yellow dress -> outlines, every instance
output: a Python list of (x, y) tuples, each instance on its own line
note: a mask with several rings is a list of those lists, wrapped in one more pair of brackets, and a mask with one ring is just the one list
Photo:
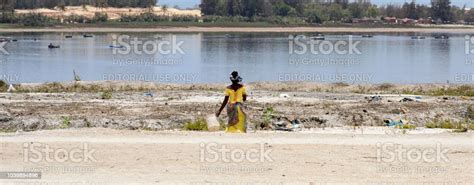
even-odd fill
[(245, 86), (243, 86), (236, 91), (232, 90), (234, 89), (226, 88), (225, 92), (225, 96), (229, 96), (229, 101), (227, 105), (227, 112), (229, 119), (228, 124), (226, 130), (227, 133), (246, 133), (246, 115), (243, 110), (243, 96), (247, 94)]

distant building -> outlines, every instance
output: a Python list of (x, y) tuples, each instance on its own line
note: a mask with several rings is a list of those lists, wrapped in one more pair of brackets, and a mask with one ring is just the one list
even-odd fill
[(400, 24), (414, 24), (415, 22), (415, 20), (413, 19), (407, 18), (406, 18), (399, 20), (400, 22)]
[(426, 18), (421, 18), (416, 21), (417, 24), (433, 24), (433, 19), (430, 17)]
[(384, 19), (385, 23), (392, 24), (398, 24), (398, 19), (395, 17), (384, 17)]
[(378, 23), (382, 22), (378, 19), (374, 18), (369, 18), (365, 17), (361, 19), (352, 19), (352, 23), (359, 24), (370, 24)]

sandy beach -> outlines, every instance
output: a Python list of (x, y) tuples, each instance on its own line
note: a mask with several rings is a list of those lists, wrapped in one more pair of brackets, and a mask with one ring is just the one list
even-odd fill
[[(407, 134), (387, 135), (382, 132), (365, 133), (341, 128), (336, 134), (310, 133), (259, 132), (242, 135), (231, 135), (223, 133), (209, 133), (166, 131), (159, 132), (139, 131), (123, 131), (107, 129), (74, 129), (8, 134), (0, 134), (1, 158), (0, 171), (30, 171), (42, 171), (42, 178), (35, 180), (10, 180), (0, 179), (1, 184), (43, 183), (78, 184), (169, 184), (345, 184), (432, 184), (468, 184), (472, 182), (473, 174), (473, 133), (462, 134), (442, 133), (426, 134), (421, 131), (417, 134)], [(92, 161), (76, 163), (70, 161), (36, 162), (24, 161), (26, 144), (47, 146), (54, 150), (69, 150), (87, 145)], [(401, 160), (387, 161), (390, 151), (380, 152), (380, 145), (395, 144), (410, 150), (416, 149), (421, 151), (433, 149), (440, 146), (446, 159), (435, 162), (420, 161), (410, 162)], [(210, 154), (204, 148), (211, 143), (219, 147), (224, 146), (232, 151), (265, 150), (267, 157), (262, 161), (224, 161), (225, 157), (215, 162), (207, 160)], [(377, 128), (366, 128), (369, 132)]]

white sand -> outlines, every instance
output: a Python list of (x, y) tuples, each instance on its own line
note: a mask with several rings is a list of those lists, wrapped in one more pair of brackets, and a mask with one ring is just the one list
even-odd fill
[[(18, 171), (42, 168), (44, 172), (42, 180), (0, 180), (0, 184), (16, 184), (23, 182), (56, 182), (63, 184), (78, 182), (85, 184), (129, 184), (133, 182), (140, 184), (285, 184), (393, 184), (454, 183), (469, 184), (473, 180), (473, 133), (455, 134), (448, 133), (426, 134), (400, 134), (388, 135), (378, 128), (369, 128), (364, 130), (372, 130), (371, 134), (362, 134), (359, 130), (355, 131), (339, 128), (339, 132), (318, 130), (308, 133), (262, 132), (240, 135), (231, 135), (223, 133), (204, 133), (167, 131), (159, 132), (137, 131), (122, 131), (107, 129), (84, 129), (60, 130), (0, 135), (1, 156), (0, 171)], [(80, 148), (85, 144), (96, 150), (93, 154), (96, 162), (83, 163), (42, 161), (38, 163), (24, 162), (23, 144), (31, 142), (46, 144), (55, 149), (65, 149)], [(377, 143), (388, 143), (399, 144), (407, 149), (426, 150), (436, 148), (437, 144), (447, 151), (448, 161), (432, 162), (389, 162), (377, 161)], [(272, 161), (254, 162), (247, 161), (239, 162), (214, 162), (201, 161), (201, 147), (211, 143), (217, 143), (230, 149), (247, 151), (264, 146), (265, 150), (270, 150), (269, 155)], [(64, 173), (63, 169), (75, 168), (81, 172)], [(394, 172), (386, 172), (385, 169), (392, 169)]]

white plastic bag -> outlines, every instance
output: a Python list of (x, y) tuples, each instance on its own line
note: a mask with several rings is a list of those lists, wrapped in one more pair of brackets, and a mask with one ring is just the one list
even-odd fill
[(218, 120), (216, 116), (212, 114), (210, 115), (208, 115), (206, 119), (208, 126), (208, 130), (211, 132), (215, 132), (220, 130), (220, 125)]

